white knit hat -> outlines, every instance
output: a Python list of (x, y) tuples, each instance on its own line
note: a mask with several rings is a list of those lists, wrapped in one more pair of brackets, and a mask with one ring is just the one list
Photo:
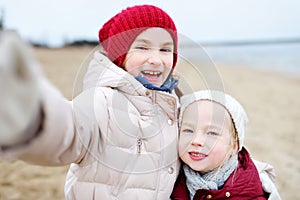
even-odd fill
[(244, 144), (245, 130), (246, 125), (248, 121), (248, 118), (246, 113), (244, 109), (240, 103), (235, 99), (231, 96), (221, 91), (209, 90), (202, 90), (186, 95), (185, 95), (180, 98), (181, 108), (179, 118), (179, 122), (181, 126), (182, 118), (182, 116), (187, 106), (196, 101), (203, 100), (211, 100), (216, 102), (224, 106), (227, 110), (231, 116), (234, 125), (238, 135), (239, 145), (239, 150), (241, 150)]

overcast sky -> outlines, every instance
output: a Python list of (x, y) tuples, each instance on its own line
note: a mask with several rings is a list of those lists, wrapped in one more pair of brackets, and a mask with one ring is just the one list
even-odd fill
[(300, 38), (300, 0), (189, 0), (96, 0), (0, 0), (0, 6), (1, 12), (4, 17), (4, 27), (8, 29), (15, 29), (26, 39), (38, 42), (42, 41), (53, 46), (61, 45), (65, 41), (71, 41), (75, 39), (82, 39), (97, 40), (98, 29), (111, 17), (122, 9), (135, 4), (152, 4), (162, 8), (173, 18), (177, 26), (179, 33), (184, 35), (196, 41), (212, 41), (235, 40), (263, 39), (282, 38)]

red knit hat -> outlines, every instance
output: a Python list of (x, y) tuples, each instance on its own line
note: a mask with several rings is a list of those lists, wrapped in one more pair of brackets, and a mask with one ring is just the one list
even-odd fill
[(99, 31), (99, 41), (102, 46), (106, 52), (109, 59), (113, 61), (117, 66), (121, 67), (128, 51), (132, 43), (139, 34), (148, 28), (153, 27), (158, 27), (165, 28), (170, 34), (173, 39), (174, 45), (173, 68), (175, 67), (177, 60), (177, 53), (178, 39), (176, 27), (173, 21), (169, 15), (161, 9), (157, 7), (150, 5), (140, 5), (138, 6), (128, 7), (127, 9), (123, 10), (108, 21), (107, 21)]

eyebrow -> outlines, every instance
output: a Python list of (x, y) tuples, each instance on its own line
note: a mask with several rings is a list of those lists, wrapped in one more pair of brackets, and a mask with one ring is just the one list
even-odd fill
[[(224, 129), (223, 126), (219, 126), (219, 124), (215, 125), (216, 124), (209, 124), (211, 125), (206, 125), (205, 124), (204, 129), (208, 130), (206, 129), (210, 130), (208, 129), (219, 130), (220, 128), (223, 129)], [(181, 129), (183, 126), (188, 127), (193, 127), (192, 123), (188, 122), (183, 122), (181, 125)]]
[(183, 126), (188, 127), (193, 127), (192, 123), (188, 122), (185, 122), (181, 123), (181, 129)]
[[(136, 39), (138, 40), (134, 41), (134, 43), (140, 43), (151, 44), (151, 41), (146, 39)], [(168, 42), (170, 41), (163, 43), (162, 42), (162, 46), (173, 46), (173, 42)]]
[(136, 42), (146, 43), (150, 43), (150, 41), (148, 40), (142, 39), (138, 39), (133, 42), (137, 43)]

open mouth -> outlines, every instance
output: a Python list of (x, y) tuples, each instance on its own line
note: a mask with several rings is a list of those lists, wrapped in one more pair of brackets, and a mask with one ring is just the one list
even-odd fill
[(162, 74), (162, 72), (158, 71), (153, 71), (145, 70), (141, 72), (143, 75), (150, 83), (155, 84), (153, 83), (158, 83), (160, 81), (160, 77)]
[(157, 77), (161, 75), (162, 73), (158, 71), (142, 71), (141, 73), (145, 76), (156, 76)]
[(194, 152), (189, 152), (189, 154), (191, 158), (191, 159), (196, 160), (201, 160), (207, 157), (207, 155), (199, 152), (193, 151)]

